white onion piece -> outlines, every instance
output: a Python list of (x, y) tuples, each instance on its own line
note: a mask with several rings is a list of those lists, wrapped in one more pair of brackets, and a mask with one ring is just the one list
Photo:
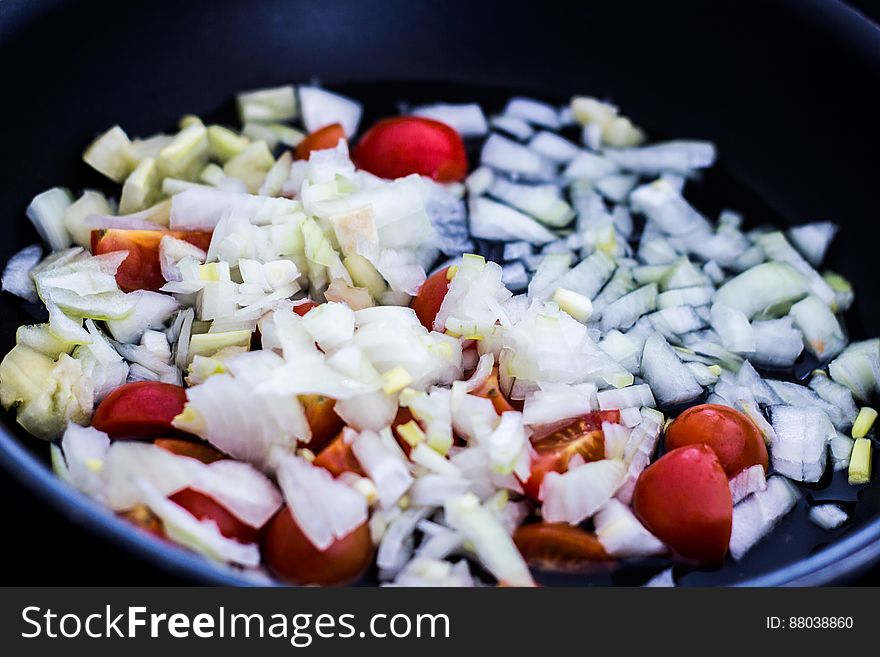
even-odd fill
[(569, 162), (574, 159), (582, 150), (575, 144), (555, 133), (546, 131), (539, 131), (529, 142), (528, 147), (550, 160), (561, 164)]
[(272, 458), (277, 478), (289, 510), (302, 532), (317, 549), (326, 550), (335, 540), (343, 538), (366, 521), (368, 517), (366, 501), (360, 493), (333, 479), (329, 472), (283, 450), (277, 450)]
[(165, 322), (179, 307), (178, 302), (172, 297), (168, 295), (139, 289), (128, 296), (135, 301), (134, 310), (124, 318), (107, 321), (107, 326), (112, 336), (121, 343), (137, 343), (145, 331), (149, 329), (159, 329), (163, 327)]
[(839, 228), (836, 224), (829, 222), (817, 222), (791, 227), (787, 232), (789, 239), (793, 244), (813, 267), (818, 267), (824, 259), (825, 255)]
[(419, 106), (411, 110), (411, 114), (432, 119), (443, 123), (453, 128), (463, 137), (477, 137), (485, 135), (488, 131), (488, 124), (485, 116), (479, 104), (475, 103), (461, 104), (455, 104), (437, 103), (439, 104)]
[(767, 486), (766, 479), (763, 466), (759, 464), (744, 469), (730, 480), (729, 484), (732, 500), (735, 505), (753, 493), (765, 490)]
[(486, 141), (481, 152), (480, 160), (483, 166), (524, 176), (533, 179), (552, 179), (555, 175), (555, 167), (547, 159), (525, 146), (494, 133), (493, 132)]
[(34, 282), (30, 272), (42, 257), (42, 246), (35, 244), (23, 249), (12, 256), (7, 262), (2, 275), (2, 290), (35, 303), (39, 300)]
[(527, 397), (523, 409), (523, 422), (527, 425), (536, 425), (549, 423), (586, 414), (597, 408), (596, 393), (597, 389), (594, 383), (569, 384), (544, 382), (539, 384), (540, 389)]
[(703, 390), (691, 372), (681, 361), (662, 336), (655, 332), (647, 338), (641, 361), (642, 375), (650, 386), (656, 398), (661, 404), (672, 405), (690, 401), (700, 396)]
[(628, 506), (615, 499), (609, 499), (596, 513), (593, 518), (596, 536), (609, 555), (616, 558), (636, 558), (667, 553), (667, 547), (645, 528), (635, 516)]
[(614, 390), (606, 390), (600, 391), (597, 395), (598, 402), (600, 410), (606, 410), (621, 409), (633, 407), (655, 407), (656, 403), (650, 386), (646, 384), (638, 384)]
[(195, 481), (190, 483), (189, 487), (208, 495), (237, 518), (253, 528), (260, 529), (267, 523), (282, 505), (282, 496), (276, 487), (265, 475), (246, 463), (229, 459), (223, 459), (202, 467)]
[(827, 530), (835, 529), (846, 523), (849, 519), (848, 513), (838, 505), (830, 503), (812, 506), (808, 514), (809, 519), (817, 525)]
[(398, 454), (388, 448), (382, 441), (377, 433), (367, 430), (354, 437), (345, 439), (351, 444), (354, 455), (367, 474), (375, 483), (382, 507), (386, 509), (391, 508), (406, 493), (413, 481), (405, 462)]
[(755, 493), (735, 506), (733, 512), (732, 530), (729, 548), (731, 556), (736, 560), (740, 560), (749, 550), (773, 529), (776, 525), (796, 504), (799, 494), (793, 485), (780, 475), (768, 478), (766, 490)]
[(675, 140), (637, 148), (619, 149), (608, 149), (605, 156), (627, 170), (647, 175), (656, 175), (666, 172), (688, 176), (698, 169), (711, 167), (715, 163), (716, 151), (713, 143), (704, 141)]
[(306, 130), (310, 133), (332, 124), (337, 123), (341, 124), (346, 136), (350, 138), (357, 133), (358, 127), (362, 113), (362, 107), (360, 103), (348, 98), (314, 86), (300, 86), (298, 90), (302, 119)]
[(183, 191), (172, 198), (170, 216), (170, 228), (174, 230), (213, 230), (225, 214), (242, 217), (251, 224), (259, 226), (272, 224), (274, 219), (284, 217), (300, 210), (301, 206), (298, 202), (283, 198), (268, 197), (204, 188)]
[(819, 480), (824, 472), (827, 458), (827, 444), (836, 434), (834, 427), (824, 412), (816, 408), (798, 408), (786, 406), (773, 406), (771, 416), (776, 439), (771, 447), (771, 462), (775, 471), (797, 481), (815, 482)]
[(556, 130), (560, 127), (559, 117), (556, 109), (552, 106), (546, 103), (532, 99), (523, 97), (510, 98), (504, 110), (505, 115), (518, 117), (535, 125)]
[(479, 560), (499, 582), (509, 586), (533, 586), (534, 582), (526, 564), (507, 531), (490, 511), (481, 505), (479, 499), (474, 495), (469, 493), (449, 500), (444, 506), (446, 522), (449, 526), (459, 531), (472, 546)]
[(626, 471), (623, 461), (606, 459), (588, 463), (562, 474), (551, 472), (546, 474), (541, 487), (540, 496), (543, 502), (542, 513), (544, 520), (551, 522), (566, 522), (570, 524), (577, 524), (590, 517), (604, 504), (613, 497), (623, 482)]
[(107, 452), (110, 447), (110, 440), (106, 433), (97, 430), (91, 427), (83, 427), (73, 422), (69, 423), (61, 441), (64, 463), (71, 482), (76, 488), (90, 496), (103, 500), (103, 491), (104, 485), (101, 472), (103, 468)]

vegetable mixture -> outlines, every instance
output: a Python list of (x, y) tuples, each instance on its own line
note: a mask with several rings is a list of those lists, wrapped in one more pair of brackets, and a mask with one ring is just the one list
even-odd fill
[[(706, 569), (741, 558), (796, 506), (800, 482), (817, 482), (831, 470), (846, 470), (853, 487), (870, 482), (880, 363), (880, 338), (850, 343), (840, 317), (853, 301), (853, 289), (841, 275), (818, 269), (838, 227), (831, 223), (746, 230), (733, 210), (710, 222), (682, 194), (717, 157), (713, 143), (689, 139), (646, 144), (645, 132), (606, 101), (577, 96), (563, 109), (528, 98), (511, 98), (501, 114), (487, 118), (479, 104), (438, 104), (413, 108), (361, 130), (361, 104), (316, 86), (287, 86), (239, 94), (240, 131), (184, 116), (177, 132), (133, 140), (117, 125), (98, 137), (82, 156), (88, 165), (121, 186), (118, 199), (56, 187), (36, 196), (26, 212), (43, 240), (9, 259), (1, 288), (22, 298), (41, 322), (18, 328), (15, 346), (0, 363), (0, 400), (26, 431), (50, 442), (53, 468), (69, 484), (149, 532), (258, 578), (267, 575), (298, 584), (350, 584), (368, 571), (385, 586), (531, 586), (538, 570), (591, 571), (649, 557)], [(809, 519), (829, 530), (851, 521), (846, 507), (828, 502), (810, 506)], [(654, 583), (673, 582), (665, 570)]]

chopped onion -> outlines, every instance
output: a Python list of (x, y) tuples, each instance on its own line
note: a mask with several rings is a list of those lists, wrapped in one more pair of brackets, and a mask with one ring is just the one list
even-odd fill
[(771, 416), (776, 438), (771, 448), (771, 461), (775, 471), (797, 481), (815, 482), (819, 480), (824, 472), (827, 458), (827, 444), (836, 434), (833, 426), (825, 413), (816, 408), (773, 406)]
[(849, 519), (848, 513), (837, 504), (829, 503), (812, 506), (808, 514), (809, 519), (817, 525), (824, 529), (828, 530), (835, 529), (846, 523)]
[(543, 502), (542, 511), (543, 518), (548, 522), (567, 522), (571, 524), (577, 524), (590, 517), (617, 492), (624, 480), (626, 468), (622, 460), (603, 460), (590, 462), (561, 474), (554, 472), (547, 473), (542, 483), (540, 495)]
[(362, 113), (362, 104), (345, 97), (314, 86), (300, 86), (298, 90), (302, 119), (306, 130), (311, 133), (332, 124), (339, 123), (343, 128), (345, 135), (350, 138), (356, 134)]
[(767, 488), (748, 497), (734, 507), (732, 529), (729, 549), (732, 557), (738, 561), (756, 544), (773, 529), (776, 525), (796, 504), (799, 494), (793, 485), (783, 477), (774, 476), (767, 479)]
[(455, 129), (463, 137), (479, 137), (485, 135), (488, 131), (488, 124), (485, 116), (479, 104), (475, 103), (463, 104), (453, 104), (437, 103), (439, 104), (419, 106), (411, 110), (411, 114), (428, 118), (444, 123)]
[(753, 493), (765, 490), (767, 486), (764, 469), (762, 465), (758, 464), (753, 466), (747, 467), (732, 478), (729, 483), (733, 503), (737, 504), (744, 499)]
[(2, 290), (8, 292), (24, 299), (35, 303), (39, 301), (33, 279), (30, 272), (42, 258), (42, 249), (40, 245), (34, 244), (23, 249), (12, 256), (7, 262), (2, 275)]
[(664, 554), (668, 551), (666, 546), (648, 531), (638, 520), (628, 506), (615, 499), (610, 499), (598, 510), (593, 519), (596, 535), (602, 545), (610, 556), (617, 558), (633, 558)]
[(642, 375), (650, 386), (656, 398), (661, 404), (672, 405), (692, 400), (700, 396), (703, 390), (690, 371), (681, 361), (662, 336), (655, 332), (650, 335), (646, 341), (641, 361), (641, 367)]

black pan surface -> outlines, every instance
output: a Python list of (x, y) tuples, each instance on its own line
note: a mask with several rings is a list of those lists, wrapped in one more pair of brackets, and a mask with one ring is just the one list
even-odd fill
[[(230, 97), (239, 89), (316, 79), (365, 101), (370, 119), (396, 112), (398, 101), (478, 100), (491, 110), (515, 91), (561, 102), (575, 92), (612, 98), (654, 135), (713, 139), (719, 145), (721, 165), (688, 195), (708, 214), (729, 206), (744, 212), (750, 224), (789, 224), (828, 218), (844, 227), (830, 255), (830, 265), (855, 282), (858, 300), (846, 320), (855, 338), (880, 334), (875, 276), (878, 130), (873, 126), (880, 109), (880, 31), (838, 1), (686, 2), (445, 2), (261, 0), (78, 2), (4, 0), (0, 5), (0, 57), (4, 95), (0, 110), (5, 157), (0, 160), (0, 212), (7, 237), (0, 242), (0, 262), (36, 238), (22, 211), (34, 194), (57, 183), (77, 188), (105, 185), (78, 157), (92, 136), (118, 122), (136, 136), (172, 127), (184, 112), (232, 120)], [(803, 508), (796, 510), (742, 562), (711, 572), (676, 571), (681, 584), (811, 584), (851, 581), (880, 556), (880, 487), (868, 487), (859, 498), (840, 476), (801, 501), (834, 499), (854, 509), (854, 522), (829, 533), (806, 522)], [(67, 489), (46, 470), (46, 444), (24, 436), (5, 414), (0, 425), (0, 463), (29, 490), (78, 524), (120, 548), (188, 580), (230, 584), (247, 582), (194, 556), (151, 540)], [(605, 575), (542, 578), (552, 584), (640, 584), (660, 567), (659, 561)], [(33, 320), (19, 304), (5, 295), (0, 301), (0, 349), (10, 348), (17, 325)], [(26, 535), (42, 539), (48, 533), (39, 517), (24, 514)], [(87, 571), (101, 572), (101, 554), (76, 555)]]

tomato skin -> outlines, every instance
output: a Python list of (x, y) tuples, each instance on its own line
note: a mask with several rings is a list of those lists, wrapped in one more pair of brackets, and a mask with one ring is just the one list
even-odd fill
[(517, 410), (508, 400), (502, 392), (500, 386), (498, 376), (498, 366), (495, 366), (487, 379), (481, 386), (470, 393), (476, 396), (486, 398), (491, 400), (496, 412), (500, 414), (509, 411)]
[(305, 138), (295, 149), (294, 156), (295, 160), (308, 160), (310, 155), (313, 151), (329, 149), (335, 148), (340, 140), (345, 140), (346, 136), (343, 127), (338, 123), (325, 126), (309, 134)]
[(578, 527), (563, 523), (538, 522), (520, 526), (513, 534), (514, 543), (529, 565), (546, 570), (574, 572), (583, 570), (600, 562), (607, 562), (612, 560), (594, 534)]
[(735, 409), (726, 406), (714, 404), (702, 404), (688, 409), (678, 416), (667, 428), (665, 436), (665, 445), (669, 450), (691, 444), (706, 444), (714, 450), (728, 477), (732, 478), (746, 468), (755, 465), (761, 465), (766, 472), (768, 468), (768, 454), (765, 442), (759, 429), (746, 415)]
[(159, 259), (159, 244), (163, 235), (169, 235), (189, 242), (206, 251), (210, 244), (212, 232), (203, 231), (131, 230), (121, 229), (98, 229), (91, 232), (91, 250), (94, 255), (98, 255), (126, 249), (129, 253), (116, 272), (117, 283), (124, 292), (139, 290), (156, 291), (166, 283), (162, 275)]
[[(429, 276), (419, 289), (418, 294), (412, 299), (411, 306), (422, 325), (430, 331), (434, 329), (434, 322), (449, 288), (450, 284), (448, 276), (450, 267), (446, 267)], [(443, 332), (443, 326), (439, 330)]]
[(299, 399), (304, 408), (306, 418), (312, 433), (311, 439), (307, 446), (312, 452), (317, 452), (327, 445), (335, 436), (341, 432), (344, 426), (344, 422), (335, 412), (335, 399), (315, 394), (308, 395), (300, 395)]
[(468, 163), (463, 141), (459, 133), (446, 124), (428, 118), (409, 116), (399, 116), (379, 121), (364, 134), (353, 153), (353, 159), (358, 168), (364, 169), (382, 178), (394, 179), (415, 173), (430, 177), (439, 182), (453, 182), (462, 180), (467, 172)]
[(298, 315), (302, 317), (306, 315), (309, 311), (316, 307), (316, 304), (310, 300), (306, 300), (296, 304), (292, 307), (292, 311)]
[(362, 524), (344, 537), (336, 540), (324, 551), (318, 550), (303, 533), (286, 505), (270, 520), (265, 532), (263, 544), (263, 556), (268, 567), (281, 578), (296, 584), (309, 584), (335, 586), (346, 584), (358, 578), (372, 560), (373, 548), (367, 523)]
[(182, 412), (186, 401), (186, 391), (180, 386), (161, 382), (144, 381), (124, 384), (109, 394), (99, 405), (92, 419), (92, 427), (105, 432), (112, 438), (145, 437), (160, 437), (176, 431), (172, 424), (173, 418)]
[(366, 476), (366, 474), (355, 457), (351, 446), (345, 442), (343, 432), (340, 432), (337, 436), (318, 453), (313, 463), (317, 466), (325, 468), (335, 477), (339, 476), (342, 472), (352, 472), (361, 476)]
[(226, 459), (226, 455), (207, 443), (180, 438), (157, 438), (153, 444), (177, 455), (190, 457), (207, 464)]
[(184, 508), (200, 520), (211, 520), (215, 522), (219, 530), (225, 537), (236, 540), (242, 543), (258, 543), (260, 538), (260, 530), (249, 525), (240, 520), (219, 503), (209, 496), (190, 488), (186, 488), (171, 495), (168, 499)]
[(643, 471), (636, 483), (633, 499), (634, 512), (646, 527), (681, 557), (706, 565), (717, 566), (723, 562), (730, 541), (733, 506), (727, 477), (715, 452), (707, 445), (697, 444), (677, 448), (667, 453)]
[(535, 427), (530, 440), (535, 451), (532, 459), (529, 479), (522, 484), (525, 494), (534, 501), (540, 501), (540, 489), (544, 478), (548, 472), (566, 473), (571, 458), (578, 454), (588, 462), (605, 458), (604, 435), (601, 428), (604, 421), (615, 423), (619, 421), (619, 411), (596, 411), (580, 417)]

